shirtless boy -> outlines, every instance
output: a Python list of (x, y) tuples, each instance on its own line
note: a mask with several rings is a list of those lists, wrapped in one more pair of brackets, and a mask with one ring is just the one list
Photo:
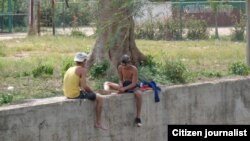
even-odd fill
[(141, 117), (140, 119), (142, 100), (142, 91), (140, 91), (137, 85), (138, 85), (138, 72), (137, 68), (133, 65), (132, 66), (130, 58), (127, 54), (123, 55), (121, 59), (121, 63), (118, 67), (119, 81), (119, 83), (107, 82), (104, 83), (104, 90), (118, 90), (118, 94), (127, 93), (131, 93), (131, 92), (135, 94), (136, 102), (136, 108), (137, 110), (136, 115), (135, 122), (138, 127), (140, 127), (142, 126)]

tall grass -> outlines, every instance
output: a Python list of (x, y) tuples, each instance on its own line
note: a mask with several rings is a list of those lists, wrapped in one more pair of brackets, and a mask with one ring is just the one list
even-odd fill
[[(1, 93), (11, 93), (8, 89), (9, 85), (15, 87), (11, 92), (13, 95), (13, 101), (18, 101), (26, 99), (47, 97), (49, 96), (62, 95), (62, 86), (63, 70), (65, 66), (65, 59), (69, 58), (73, 58), (74, 54), (79, 51), (90, 52), (95, 42), (93, 38), (74, 37), (56, 36), (58, 37), (46, 36), (41, 37), (30, 37), (23, 39), (16, 39), (0, 41), (0, 89)], [(231, 75), (227, 71), (232, 62), (239, 61), (244, 63), (246, 54), (245, 52), (246, 42), (233, 42), (228, 40), (186, 41), (160, 41), (140, 40), (136, 40), (137, 47), (146, 55), (153, 56), (152, 61), (156, 62), (156, 64), (160, 65), (169, 60), (179, 60), (189, 71), (189, 77), (192, 81), (196, 81), (200, 79), (206, 79), (212, 77), (216, 77), (214, 78)], [(44, 76), (34, 77), (31, 72), (40, 65), (48, 65), (53, 67), (53, 74)], [(102, 89), (102, 84), (105, 80), (100, 79), (96, 80), (91, 80), (91, 85), (96, 89)], [(170, 82), (164, 78), (156, 75), (155, 78), (159, 78), (159, 82)], [(140, 70), (151, 75), (152, 71), (148, 71), (146, 66)], [(156, 72), (159, 70), (153, 70)]]
[(137, 45), (144, 54), (149, 54), (153, 55), (156, 61), (160, 61), (164, 58), (173, 58), (181, 60), (187, 65), (195, 70), (210, 69), (214, 69), (220, 71), (226, 70), (230, 62), (237, 60), (244, 61), (246, 55), (245, 50), (246, 45), (245, 42), (241, 42), (221, 41), (212, 40), (208, 41), (171, 41), (154, 41), (138, 40)]

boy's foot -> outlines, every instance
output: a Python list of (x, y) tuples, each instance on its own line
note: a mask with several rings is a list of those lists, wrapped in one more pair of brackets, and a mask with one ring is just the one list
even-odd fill
[(98, 128), (104, 130), (108, 130), (108, 128), (104, 126), (103, 126), (100, 124), (95, 124), (95, 126), (93, 127)]
[(142, 126), (141, 119), (139, 118), (135, 118), (135, 124), (139, 127), (141, 127)]

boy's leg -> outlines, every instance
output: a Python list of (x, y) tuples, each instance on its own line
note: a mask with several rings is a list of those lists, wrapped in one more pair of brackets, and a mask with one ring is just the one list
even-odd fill
[(140, 118), (141, 111), (142, 101), (142, 92), (140, 90), (136, 90), (135, 92), (136, 104), (137, 112), (136, 117)]
[(119, 86), (120, 88), (119, 84), (111, 82), (105, 82), (104, 85), (104, 90), (108, 90), (106, 91), (111, 90), (119, 90)]
[(102, 125), (101, 121), (101, 117), (103, 106), (103, 98), (101, 96), (97, 95), (96, 96), (96, 121), (95, 126), (96, 128), (100, 128), (106, 130), (108, 129)]
[(135, 120), (137, 121), (135, 121), (137, 125), (138, 126), (142, 126), (141, 119), (140, 118), (141, 114), (142, 102), (142, 91), (138, 90), (135, 91), (136, 105), (136, 110), (137, 108), (136, 115), (136, 119)]
[(91, 93), (85, 93), (85, 98), (91, 100), (91, 101), (95, 101), (96, 103), (95, 107), (96, 117), (95, 127), (97, 128), (101, 128), (102, 129), (107, 130), (107, 128), (103, 126), (101, 122), (101, 118), (103, 106), (103, 97), (97, 94), (93, 93), (89, 92)]

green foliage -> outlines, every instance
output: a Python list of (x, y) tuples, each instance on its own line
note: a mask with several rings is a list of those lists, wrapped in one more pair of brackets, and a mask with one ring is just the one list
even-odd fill
[(143, 65), (146, 65), (152, 67), (156, 65), (156, 64), (153, 59), (153, 56), (152, 55), (148, 55), (147, 54), (146, 59), (143, 63)]
[[(147, 54), (146, 59), (138, 68), (138, 73), (140, 82), (141, 81), (149, 81), (153, 80), (159, 83), (163, 84), (167, 84), (171, 83), (170, 79), (165, 75), (164, 76), (165, 70), (165, 69), (161, 63), (158, 63), (154, 61), (154, 57), (152, 55), (148, 55)], [(159, 62), (161, 62), (160, 60)]]
[(5, 55), (4, 51), (5, 45), (0, 43), (0, 57), (4, 57)]
[(137, 39), (152, 39), (150, 40), (154, 39), (154, 33), (155, 35), (154, 27), (155, 29), (154, 25), (155, 26), (152, 20), (148, 20), (138, 25), (136, 25), (135, 31), (135, 35)]
[[(22, 27), (22, 26), (15, 27), (13, 30), (15, 32), (27, 32), (27, 26), (26, 25)], [(25, 18), (25, 20), (26, 20), (26, 19)]]
[(23, 71), (21, 75), (24, 76), (30, 76), (30, 72), (24, 71), (24, 73)]
[(155, 2), (165, 2), (167, 0), (150, 0), (148, 1)]
[(119, 82), (119, 78), (117, 74), (113, 74), (115, 75), (101, 77), (95, 78), (92, 77), (90, 82), (89, 80), (89, 82), (90, 84), (94, 90), (103, 90), (103, 85), (106, 81), (118, 83)]
[(169, 18), (162, 21), (156, 20), (154, 19), (152, 11), (149, 9), (148, 11), (149, 19), (140, 23), (140, 24), (135, 26), (135, 36), (137, 39), (141, 39), (160, 40), (178, 40), (182, 39), (182, 32), (183, 34), (182, 28), (181, 21), (177, 19)]
[(202, 20), (199, 20), (197, 19), (192, 18), (188, 20), (186, 25), (188, 30), (187, 34), (187, 38), (192, 40), (199, 39), (208, 39), (208, 37), (207, 26), (206, 21)]
[(90, 75), (92, 78), (96, 78), (103, 77), (106, 73), (106, 72), (109, 67), (109, 62), (106, 60), (104, 60), (98, 63), (95, 63), (92, 67), (91, 65), (90, 71)]
[(183, 83), (187, 82), (187, 73), (188, 71), (186, 67), (181, 61), (177, 60), (166, 60), (161, 69), (161, 73), (169, 80), (173, 83)]
[(108, 77), (107, 76), (106, 81), (114, 82), (118, 82), (119, 80), (119, 79), (118, 75), (113, 75)]
[(61, 71), (61, 76), (64, 76), (65, 72), (71, 67), (74, 65), (74, 62), (72, 58), (67, 57), (67, 58), (64, 59), (62, 64)]
[(246, 75), (250, 74), (250, 67), (245, 64), (246, 63), (240, 62), (235, 62), (230, 65), (228, 71), (229, 69), (229, 73), (236, 75)]
[(71, 36), (80, 37), (86, 37), (86, 35), (82, 32), (78, 30), (72, 30), (71, 32)]
[(245, 37), (244, 36), (244, 31), (236, 30), (234, 30), (234, 32), (231, 37), (231, 40), (234, 41), (243, 41)]
[[(15, 31), (16, 31), (16, 27), (25, 28), (27, 29), (27, 15), (22, 15), (28, 12), (27, 11), (28, 1), (16, 0), (12, 0), (12, 6), (11, 8), (14, 15), (11, 17), (13, 22), (12, 23), (14, 30)], [(2, 14), (0, 19), (1, 32), (6, 31), (6, 27), (10, 26), (9, 25), (9, 6), (10, 6), (8, 2), (5, 0), (0, 0), (1, 14)], [(10, 0), (9, 2), (11, 2)], [(18, 15), (19, 14), (21, 15)]]
[(245, 38), (244, 34), (245, 36), (246, 18), (245, 20), (243, 16), (241, 13), (241, 17), (239, 21), (238, 22), (237, 17), (233, 17), (235, 23), (234, 26), (232, 33), (231, 40), (234, 41), (243, 41)]
[(160, 22), (162, 21), (157, 21), (156, 24), (156, 29), (158, 29), (156, 33), (154, 35), (154, 39), (158, 40), (171, 40), (171, 38), (169, 39), (169, 32), (167, 26), (168, 22), (166, 21)]
[(181, 21), (179, 20), (173, 19), (171, 19), (167, 21), (166, 26), (167, 24), (166, 28), (168, 28), (165, 30), (169, 31), (167, 33), (167, 39), (171, 40), (175, 39), (173, 40), (178, 40), (182, 39), (182, 35), (183, 33), (181, 25)]
[(141, 22), (137, 25), (135, 25), (135, 38), (140, 39), (148, 39), (152, 40), (154, 39), (155, 29), (156, 29), (155, 26), (155, 21), (153, 19), (153, 14), (151, 9), (147, 9), (147, 11), (149, 18), (145, 21)]
[(217, 13), (219, 5), (221, 5), (219, 4), (221, 3), (216, 0), (208, 0), (210, 4), (211, 8), (213, 12), (213, 13)]
[(2, 62), (0, 60), (0, 70), (2, 70), (3, 66)]
[(141, 66), (147, 67), (152, 73), (156, 73), (157, 69), (156, 71), (157, 67), (158, 64), (153, 60), (155, 58), (151, 55), (147, 55), (146, 58), (147, 59), (143, 62), (142, 62)]
[(13, 95), (8, 93), (9, 94), (0, 94), (0, 105), (3, 104), (11, 103), (13, 99)]
[(37, 77), (41, 76), (45, 74), (46, 75), (52, 75), (53, 73), (53, 66), (46, 64), (44, 65), (40, 65), (36, 68), (32, 70), (33, 77)]
[(155, 78), (154, 73), (152, 73), (151, 68), (147, 66), (142, 66), (138, 68), (138, 73), (139, 77), (138, 75), (140, 81), (148, 81), (156, 79)]
[[(55, 19), (55, 25), (57, 26), (61, 26), (65, 27), (74, 26), (77, 24), (79, 26), (89, 25), (91, 21), (92, 18), (91, 3), (86, 2), (82, 2), (78, 3), (77, 1), (76, 3), (72, 2), (74, 3), (69, 3), (69, 8), (65, 8), (65, 7), (64, 3), (58, 3), (56, 4), (55, 15), (56, 15), (54, 21)], [(52, 24), (52, 10), (51, 6), (48, 5), (48, 2), (43, 2), (42, 5), (41, 17), (41, 21), (43, 24), (43, 26), (51, 26)]]
[[(28, 37), (24, 39), (6, 40), (1, 41), (0, 44), (5, 55), (0, 57), (0, 71), (1, 87), (3, 92), (4, 87), (8, 84), (18, 87), (14, 92), (13, 97), (14, 95), (13, 101), (22, 101), (26, 99), (42, 97), (49, 97), (57, 95), (62, 95), (62, 83), (60, 74), (68, 69), (69, 67), (75, 65), (72, 56), (75, 52), (83, 49), (83, 51), (87, 52), (92, 49), (93, 44), (95, 43), (95, 39), (91, 38), (80, 38), (60, 36), (53, 37), (51, 36), (41, 36), (39, 37)], [(151, 56), (142, 67), (144, 68), (138, 68), (140, 78), (147, 77), (146, 80), (153, 80), (160, 84), (172, 85), (173, 84), (172, 80), (167, 77), (169, 76), (162, 73), (166, 70), (164, 66), (165, 58), (174, 58), (181, 61), (191, 69), (183, 75), (184, 79), (189, 82), (191, 76), (193, 82), (197, 81), (198, 79), (204, 81), (209, 80), (209, 78), (218, 76), (222, 71), (225, 77), (229, 75), (228, 70), (229, 63), (238, 60), (244, 62), (245, 58), (245, 49), (246, 43), (244, 42), (235, 43), (228, 40), (212, 40), (190, 41), (190, 40), (178, 42), (174, 41), (162, 41), (140, 40), (135, 40), (138, 47), (145, 55), (150, 54)], [(22, 76), (33, 76), (32, 70), (39, 64), (44, 64), (45, 62), (54, 66), (54, 74), (49, 77), (38, 77), (35, 79), (31, 79), (31, 77), (13, 77), (19, 74)], [(103, 89), (103, 82), (108, 81), (118, 82), (118, 77), (116, 71), (110, 78), (102, 77), (89, 81), (93, 87), (93, 89)], [(29, 54), (22, 57), (15, 57), (19, 53)], [(154, 74), (149, 66), (153, 66), (156, 71)], [(37, 53), (44, 54), (41, 60)]]
[(160, 40), (178, 40), (182, 39), (182, 33), (183, 33), (180, 20), (174, 19), (168, 19), (162, 22), (156, 22), (151, 19), (151, 20), (146, 21), (136, 26), (135, 30), (135, 34), (137, 39), (141, 39)]
[(220, 72), (208, 71), (202, 71), (200, 72), (202, 76), (209, 77), (222, 77), (222, 74)]

